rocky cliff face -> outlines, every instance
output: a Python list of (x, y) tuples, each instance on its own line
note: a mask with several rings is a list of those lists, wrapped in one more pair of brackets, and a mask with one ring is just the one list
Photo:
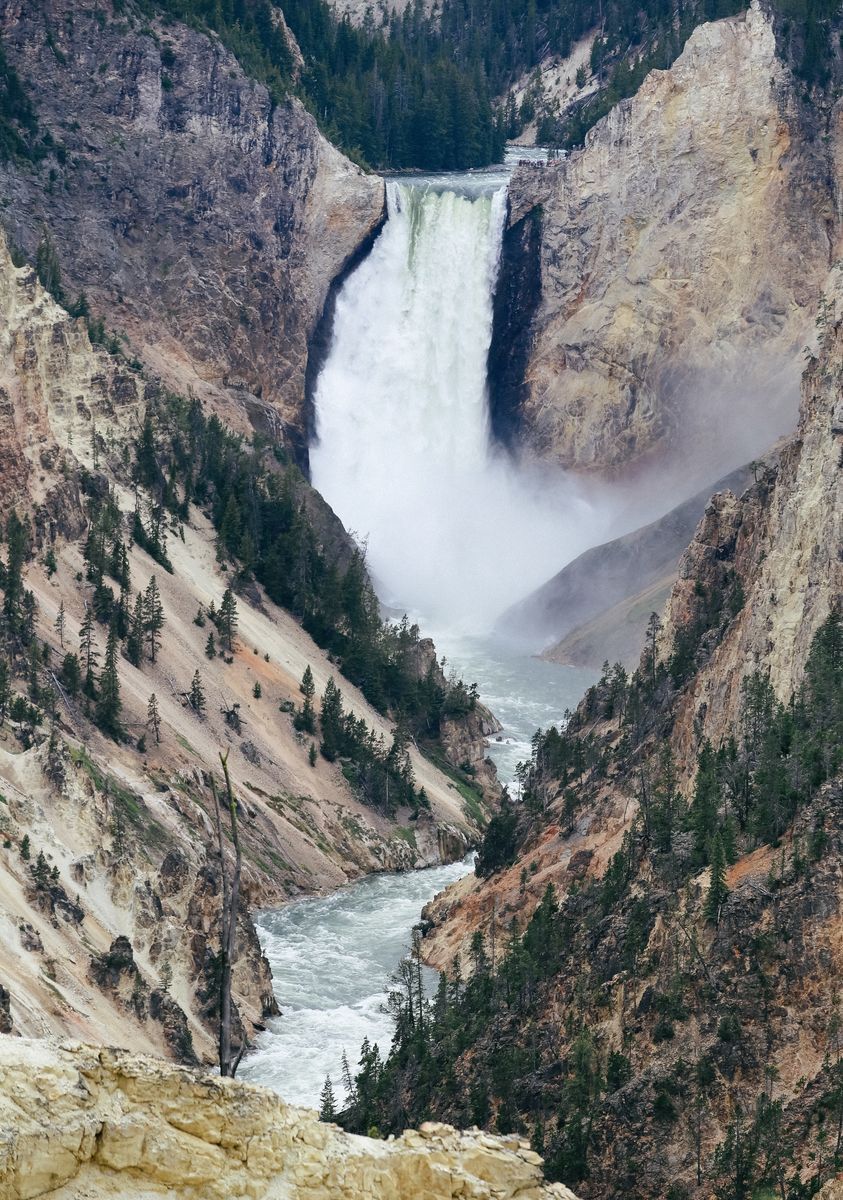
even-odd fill
[[(427, 907), (426, 957), (439, 967), (471, 959), (471, 936), (481, 930), (492, 955), (543, 906), (545, 925), (532, 932), (534, 961), (527, 936), (490, 993), (504, 997), (453, 1070), (464, 1090), (486, 1087), (509, 1122), (514, 1104), (524, 1122), (549, 1122), (560, 1104), (579, 1104), (581, 1115), (553, 1138), (558, 1171), (587, 1196), (724, 1196), (741, 1170), (756, 1179), (826, 1179), (840, 1164), (821, 1149), (829, 1133), (841, 1055), (835, 994), (841, 967), (841, 787), (839, 758), (840, 680), (839, 638), (827, 655), (828, 695), (808, 720), (828, 737), (814, 784), (802, 766), (810, 755), (792, 708), (780, 727), (760, 724), (756, 744), (741, 713), (741, 688), (749, 673), (768, 675), (777, 699), (787, 703), (803, 681), (812, 640), (843, 600), (843, 422), (840, 409), (843, 327), (829, 306), (817, 356), (804, 374), (798, 431), (782, 448), (777, 465), (757, 465), (758, 478), (739, 498), (727, 490), (713, 498), (680, 565), (654, 651), (646, 650), (626, 701), (607, 677), (589, 692), (572, 720), (564, 747), (543, 742), (518, 813), (518, 846), (486, 880), (466, 877)], [(706, 778), (714, 779), (713, 820), (735, 830), (721, 908), (711, 909), (714, 872), (704, 820)], [(771, 833), (752, 807), (775, 804), (781, 787), (783, 816)], [(738, 820), (735, 798), (745, 776), (728, 777), (732, 767), (745, 772), (747, 807)], [(592, 1146), (585, 1177), (578, 1121), (586, 1121)], [(719, 774), (704, 776), (704, 753), (720, 763)], [(515, 1081), (496, 1068), (506, 1047)], [(746, 1137), (750, 1150), (741, 1166), (734, 1145)], [(540, 762), (542, 753), (556, 754), (557, 766), (546, 772)], [(557, 956), (541, 984), (547, 944)], [(584, 1082), (599, 1062), (604, 1083)], [(448, 1120), (450, 1101), (443, 1097), (435, 1112)], [(758, 767), (764, 736), (772, 756)], [(605, 1090), (583, 1101), (586, 1085)]]
[[(686, 790), (693, 777), (697, 753), (705, 737), (717, 746), (737, 730), (743, 681), (753, 671), (767, 672), (777, 698), (786, 703), (801, 684), (812, 639), (834, 605), (843, 603), (843, 411), (840, 398), (843, 375), (843, 322), (834, 319), (840, 302), (832, 291), (818, 355), (803, 373), (798, 431), (779, 450), (774, 464), (756, 464), (757, 479), (738, 497), (728, 489), (713, 496), (681, 560), (665, 606), (656, 655), (666, 665), (680, 635), (696, 628), (693, 667), (679, 693), (669, 725), (664, 727)], [(430, 903), (425, 913), (435, 928), (426, 942), (427, 958), (444, 968), (458, 951), (465, 955), (471, 933), (488, 922), (494, 893), (501, 937), (510, 913), (521, 921), (532, 911), (548, 881), (566, 892), (586, 868), (589, 876), (601, 876), (638, 812), (628, 790), (613, 782), (599, 790), (599, 803), (573, 826), (563, 815), (560, 790), (526, 855), (535, 867), (527, 889), (519, 878), (523, 861), (483, 882), (469, 875)], [(725, 599), (738, 580), (741, 599), (736, 611), (726, 612)], [(701, 624), (701, 612), (717, 597), (716, 611)], [(587, 724), (595, 718), (587, 700), (579, 707)]]
[[(126, 738), (120, 743), (104, 738), (90, 722), (89, 704), (59, 688), (62, 656), (79, 648), (79, 629), (91, 594), (78, 541), (86, 527), (90, 488), (109, 489), (126, 516), (135, 504), (126, 468), (129, 439), (161, 391), (160, 381), (90, 343), (83, 319), (74, 319), (41, 288), (31, 267), (14, 268), (0, 236), (0, 502), (4, 519), (13, 507), (32, 521), (35, 557), (26, 570), (26, 584), (37, 601), (36, 634), (52, 656), (40, 666), (40, 679), (58, 692), (53, 733), (0, 713), (0, 1023), (26, 1034), (71, 1033), (90, 1039), (107, 1038), (136, 1050), (165, 1050), (182, 1058), (213, 1057), (220, 885), (208, 772), (226, 749), (240, 805), (244, 909), (335, 886), (369, 871), (405, 868), (463, 856), (476, 831), (452, 782), (413, 750), (415, 776), (430, 798), (431, 811), (404, 828), (363, 804), (334, 763), (308, 761), (309, 742), (295, 732), (290, 712), (301, 700), (298, 681), (309, 664), (320, 695), (336, 668), (288, 614), (274, 606), (255, 584), (240, 599), (239, 640), (229, 662), (205, 656), (207, 632), (193, 622), (199, 607), (218, 603), (228, 581), (216, 559), (214, 527), (196, 508), (169, 545), (174, 572), (168, 573), (135, 543), (128, 551), (133, 594), (156, 575), (165, 614), (165, 652), (155, 664), (118, 658)], [(247, 1034), (275, 1010), (271, 981), (251, 920), (243, 911), (233, 992)], [(300, 499), (338, 562), (349, 552), (347, 535), (319, 497), (300, 480)], [(345, 705), (387, 740), (392, 727), (342, 680)], [(184, 698), (199, 663), (209, 709), (201, 720)], [(159, 743), (146, 723), (149, 693), (156, 693), (162, 726)], [(237, 731), (223, 716), (223, 708), (240, 713)], [(101, 656), (106, 632), (98, 625), (95, 640)], [(32, 873), (39, 853), (45, 857), (41, 878)], [(83, 474), (90, 484), (86, 497), (79, 491)], [(63, 612), (62, 634), (54, 623)]]
[(430, 1124), (389, 1143), (345, 1134), (333, 1125), (321, 1124), (311, 1111), (289, 1107), (267, 1090), (172, 1067), (156, 1060), (75, 1044), (58, 1045), (0, 1037), (0, 1126), (6, 1131), (0, 1149), (0, 1200), (24, 1200), (35, 1195), (61, 1200), (84, 1196), (91, 1200), (130, 1194), (184, 1200), (200, 1195), (207, 1200), (223, 1200), (240, 1195), (260, 1200), (385, 1200), (399, 1196), (452, 1200), (576, 1200), (567, 1188), (543, 1183), (539, 1159), (519, 1137), (497, 1138), (477, 1132), (459, 1133), (447, 1126)]
[(767, 672), (777, 697), (785, 703), (800, 684), (812, 638), (832, 606), (843, 598), (843, 405), (840, 398), (843, 375), (843, 325), (830, 320), (821, 337), (821, 346), (803, 378), (800, 418), (795, 436), (784, 446), (777, 467), (761, 467), (758, 481), (739, 498), (729, 491), (714, 496), (681, 563), (665, 613), (660, 652), (666, 656), (677, 635), (696, 620), (703, 593), (722, 592), (728, 575), (740, 578), (743, 606), (722, 634), (717, 629), (704, 636), (698, 654), (699, 667), (685, 697), (673, 739), (686, 756), (703, 736), (718, 744), (736, 727), (743, 678), (754, 669)]
[[(514, 425), (535, 454), (579, 470), (629, 474), (646, 462), (682, 453), (684, 494), (749, 458), (792, 427), (798, 396), (797, 355), (810, 335), (823, 283), (838, 250), (836, 159), (840, 147), (839, 116), (803, 107), (794, 80), (777, 56), (773, 28), (756, 1), (746, 15), (698, 27), (671, 70), (651, 73), (633, 99), (621, 103), (588, 134), (584, 149), (559, 162), (517, 169), (512, 179), (501, 288), (511, 299), (498, 311), (492, 359), (501, 358), (492, 387), (497, 427), (503, 435)], [(532, 273), (516, 255), (517, 271), (508, 270), (507, 245), (535, 255)], [(521, 326), (524, 307), (534, 310), (526, 332)], [(540, 275), (540, 296), (535, 296), (534, 272)], [(506, 347), (514, 341), (512, 364)]]
[(5, 0), (0, 5), (0, 30), (6, 55), (34, 99), (40, 128), (52, 135), (57, 148), (40, 163), (0, 163), (0, 189), (5, 201), (1, 219), (12, 239), (32, 257), (46, 228), (56, 247), (67, 294), (86, 293), (92, 310), (112, 329), (127, 333), (136, 352), (173, 388), (216, 402), (232, 422), (285, 433), (293, 446), (306, 454), (305, 378), (309, 340), (319, 319), (331, 283), (382, 219), (383, 182), (356, 169), (319, 134), (314, 121), (294, 99), (275, 104), (265, 88), (248, 79), (219, 41), (178, 24), (142, 20), (131, 8), (81, 5), (60, 0), (37, 6)]

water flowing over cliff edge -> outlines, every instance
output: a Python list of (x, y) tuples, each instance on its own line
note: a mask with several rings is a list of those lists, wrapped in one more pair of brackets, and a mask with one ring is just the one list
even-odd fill
[(516, 462), (491, 442), (486, 375), (492, 324), (492, 304), (507, 197), (499, 176), (388, 182), (388, 220), (366, 261), (348, 279), (337, 298), (332, 345), (315, 391), (317, 438), (310, 455), (313, 482), (355, 534), (367, 543), (369, 564), (380, 585), (383, 599), (461, 628), (482, 629), (510, 602), (546, 577), (549, 563), (575, 554), (596, 525), (606, 520), (564, 476)]

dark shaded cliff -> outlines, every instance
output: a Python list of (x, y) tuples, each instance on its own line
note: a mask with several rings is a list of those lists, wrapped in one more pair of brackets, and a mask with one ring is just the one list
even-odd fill
[(311, 116), (294, 99), (275, 106), (264, 87), (249, 80), (220, 41), (175, 23), (148, 22), (128, 8), (54, 0), (39, 6), (0, 0), (0, 32), (4, 53), (33, 104), (40, 142), (37, 155), (0, 162), (1, 220), (13, 241), (32, 259), (46, 231), (55, 247), (67, 296), (85, 292), (91, 310), (109, 329), (128, 335), (133, 350), (177, 390), (192, 391), (224, 408), (230, 421), (285, 437), (299, 455), (306, 449), (304, 394), (309, 339), (319, 320), (331, 284), (383, 216), (383, 183), (352, 165), (321, 137)]

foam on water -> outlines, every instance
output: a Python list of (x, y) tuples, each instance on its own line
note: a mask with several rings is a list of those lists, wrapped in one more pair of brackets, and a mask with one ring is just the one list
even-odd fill
[(608, 524), (608, 512), (596, 511), (563, 473), (515, 462), (490, 442), (486, 369), (492, 330), (493, 296), (506, 208), (506, 189), (495, 176), (479, 176), (459, 186), (451, 179), (388, 183), (388, 219), (369, 256), (346, 281), (337, 299), (332, 345), (315, 390), (317, 440), (309, 452), (313, 482), (352, 532), (367, 543), (369, 562), (384, 601), (419, 610), (430, 620), (464, 631), (489, 628), (496, 616), (594, 541)]
[(239, 1070), (238, 1077), (271, 1087), (292, 1103), (316, 1106), (326, 1075), (330, 1073), (338, 1100), (343, 1101), (340, 1066), (344, 1049), (354, 1069), (364, 1037), (377, 1044), (385, 1056), (391, 1043), (392, 1028), (386, 1005), (390, 977), (409, 949), (412, 926), (418, 921), (421, 908), (431, 897), (472, 868), (469, 861), (409, 873), (372, 876), (324, 898), (302, 900), (259, 916), (255, 924), (272, 969), (275, 993), (284, 1015), (272, 1020)]

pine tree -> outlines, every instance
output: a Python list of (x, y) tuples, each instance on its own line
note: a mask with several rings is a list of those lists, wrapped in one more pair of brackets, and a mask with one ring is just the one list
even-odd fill
[(29, 645), (34, 638), (37, 608), (37, 603), (32, 590), (26, 590), (23, 596), (21, 608), (21, 617), (19, 629), (20, 637), (24, 645)]
[(729, 893), (726, 883), (726, 856), (722, 836), (718, 830), (712, 843), (711, 860), (711, 879), (704, 907), (704, 914), (707, 921), (718, 925), (723, 904)]
[(120, 584), (122, 589), (128, 589), (130, 582), (130, 567), (127, 550), (122, 538), (118, 533), (114, 539), (109, 564), (109, 571), (113, 578)]
[(143, 596), (138, 592), (135, 603), (126, 646), (129, 661), (136, 667), (140, 667), (142, 659), (145, 639), (145, 609)]
[(4, 593), (3, 612), (8, 621), (9, 627), (13, 633), (19, 630), (22, 617), (21, 605), (23, 597), (23, 566), (27, 556), (29, 544), (29, 525), (18, 518), (16, 513), (12, 511), (6, 524), (6, 532), (8, 547), (7, 559), (3, 583)]
[(140, 483), (150, 488), (157, 482), (159, 474), (155, 448), (155, 441), (151, 410), (147, 406), (139, 439), (136, 444), (137, 477)]
[(57, 251), (50, 237), (49, 233), (46, 228), (36, 249), (35, 267), (39, 282), (60, 304), (63, 298), (63, 291), (61, 283), (61, 273)]
[(94, 625), (92, 612), (86, 603), (85, 614), (80, 629), (80, 647), (84, 668), (84, 678), (83, 689), (88, 698), (94, 698), (96, 690), (96, 681), (94, 669), (98, 658), (94, 640)]
[(0, 657), (0, 727), (4, 724), (7, 715), (12, 693), (11, 688), (11, 675), (9, 665), (5, 657)]
[(81, 688), (81, 675), (78, 657), (73, 652), (68, 652), (63, 659), (60, 672), (61, 682), (68, 693), (72, 696), (76, 696)]
[(153, 693), (149, 696), (147, 708), (147, 725), (152, 731), (155, 738), (156, 744), (160, 744), (160, 735), (161, 721), (156, 694)]
[(314, 701), (315, 693), (315, 683), (310, 665), (308, 664), (304, 671), (300, 685), (300, 691), (306, 700)]
[(241, 520), (239, 507), (235, 496), (231, 494), (226, 505), (219, 533), (220, 557), (224, 557), (222, 553), (224, 549), (230, 556), (236, 554), (241, 538)]
[(262, 696), (262, 687), (260, 681), (255, 681), (253, 689), (253, 695), (255, 699), (260, 699)]
[(101, 729), (116, 740), (122, 738), (123, 732), (120, 722), (122, 703), (120, 697), (120, 686), (117, 665), (117, 636), (114, 624), (109, 630), (103, 669), (99, 683), (99, 691), (95, 712), (96, 721)]
[(50, 870), (43, 851), (39, 850), (35, 863), (30, 868), (33, 877), (38, 888), (45, 888), (49, 886), (50, 878)]
[(62, 597), (59, 608), (54, 624), (54, 628), (60, 639), (60, 645), (63, 650), (64, 646), (64, 640), (66, 624), (66, 617), (64, 601)]
[(343, 1049), (341, 1064), (342, 1080), (346, 1095), (346, 1105), (353, 1105), (355, 1092), (354, 1083), (348, 1058), (345, 1049)]
[(236, 599), (231, 589), (227, 588), (224, 594), (219, 611), (218, 626), (226, 648), (229, 653), (233, 653), (233, 642), (236, 632), (238, 621)]
[(205, 696), (200, 674), (197, 668), (194, 674), (188, 696), (190, 705), (200, 717), (204, 716), (206, 705)]
[(328, 761), (333, 761), (341, 751), (343, 739), (343, 721), (342, 696), (334, 681), (333, 677), (329, 677), (322, 699), (321, 714), (322, 739), (320, 746), (321, 752)]
[(311, 741), (308, 756), (309, 763), (312, 768), (315, 768), (317, 763), (317, 751), (315, 743)]
[(216, 646), (213, 632), (210, 631), (205, 645), (205, 655), (210, 661), (216, 657)]
[(144, 618), (144, 627), (148, 643), (150, 659), (154, 664), (156, 660), (156, 654), (161, 642), (160, 633), (163, 627), (165, 618), (155, 575), (151, 575), (144, 596), (143, 608)]
[(313, 704), (315, 693), (315, 685), (311, 669), (309, 665), (305, 669), (300, 685), (300, 690), (304, 698), (302, 708), (295, 714), (294, 725), (297, 730), (312, 734), (316, 732), (316, 719)]
[(336, 1103), (331, 1080), (330, 1075), (327, 1075), (320, 1096), (320, 1107), (319, 1116), (321, 1121), (331, 1123), (335, 1121), (337, 1114)]

